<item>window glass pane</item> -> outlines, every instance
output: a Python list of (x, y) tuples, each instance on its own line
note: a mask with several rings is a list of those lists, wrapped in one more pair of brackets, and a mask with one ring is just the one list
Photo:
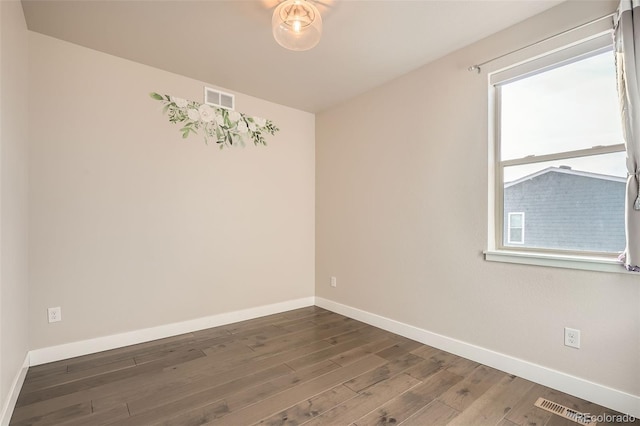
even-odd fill
[(510, 227), (513, 228), (521, 228), (522, 226), (522, 216), (523, 215), (515, 213), (517, 214), (512, 214), (509, 216), (510, 222)]
[(600, 145), (611, 145), (623, 143), (619, 114), (619, 105), (616, 86), (614, 57), (612, 50), (597, 55), (518, 80), (501, 86), (501, 159), (505, 160), (589, 148)]
[[(508, 233), (509, 213), (524, 212), (526, 219), (524, 225), (525, 247), (535, 248), (606, 252), (621, 252), (625, 245), (624, 214), (625, 192), (626, 183), (625, 154), (621, 152), (573, 159), (508, 167), (504, 167), (503, 211), (504, 215), (503, 244), (509, 246), (514, 244), (508, 242)], [(513, 227), (511, 241), (515, 241)], [(511, 215), (512, 225), (515, 215)]]
[(512, 228), (510, 232), (510, 242), (513, 243), (517, 243), (522, 242), (522, 229), (518, 229)]

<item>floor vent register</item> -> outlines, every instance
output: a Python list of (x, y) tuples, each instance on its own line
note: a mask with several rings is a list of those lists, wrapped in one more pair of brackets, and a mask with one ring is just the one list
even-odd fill
[(540, 396), (534, 405), (540, 408), (557, 415), (572, 421), (578, 424), (586, 426), (595, 426), (597, 423), (593, 421), (589, 421), (589, 415), (574, 410), (541, 397)]

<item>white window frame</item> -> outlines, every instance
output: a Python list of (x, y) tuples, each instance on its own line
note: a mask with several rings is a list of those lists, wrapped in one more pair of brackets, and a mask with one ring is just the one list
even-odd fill
[[(525, 240), (525, 212), (508, 212), (507, 231), (507, 242), (510, 244), (524, 244)], [(512, 216), (521, 216), (521, 227), (516, 227), (512, 226)], [(514, 240), (512, 237), (512, 229), (521, 229), (521, 236), (520, 240)]]
[(539, 73), (613, 49), (612, 42), (612, 23), (602, 21), (590, 28), (585, 28), (571, 39), (571, 35), (564, 37), (546, 52), (539, 50), (528, 58), (518, 57), (519, 61), (504, 66), (500, 69), (489, 73), (489, 112), (490, 116), (489, 135), (489, 227), (487, 248), (484, 252), (486, 260), (513, 263), (610, 272), (629, 273), (621, 265), (616, 256), (609, 253), (586, 252), (506, 246), (504, 242), (504, 230), (503, 167), (619, 152), (625, 150), (624, 143), (565, 152), (502, 161), (500, 149), (500, 107), (500, 89), (501, 85)]

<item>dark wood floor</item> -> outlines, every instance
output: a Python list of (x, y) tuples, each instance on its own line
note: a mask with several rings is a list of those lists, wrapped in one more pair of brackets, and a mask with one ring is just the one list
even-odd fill
[(577, 424), (535, 407), (534, 402), (542, 396), (581, 412), (604, 414), (612, 411), (519, 378), (316, 307), (311, 307), (142, 344), (30, 368), (11, 421), (11, 425), (196, 425), (209, 424), (242, 425), (262, 424), (267, 425), (502, 425), (573, 425)]

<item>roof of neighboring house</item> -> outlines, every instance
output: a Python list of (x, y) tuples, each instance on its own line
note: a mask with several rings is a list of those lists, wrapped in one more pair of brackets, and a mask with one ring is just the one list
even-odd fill
[(551, 172), (591, 178), (625, 183), (627, 178), (623, 177), (601, 174), (583, 171), (575, 170), (565, 166), (559, 167), (549, 167), (510, 182), (505, 182), (504, 188), (507, 188), (521, 183), (534, 178)]

